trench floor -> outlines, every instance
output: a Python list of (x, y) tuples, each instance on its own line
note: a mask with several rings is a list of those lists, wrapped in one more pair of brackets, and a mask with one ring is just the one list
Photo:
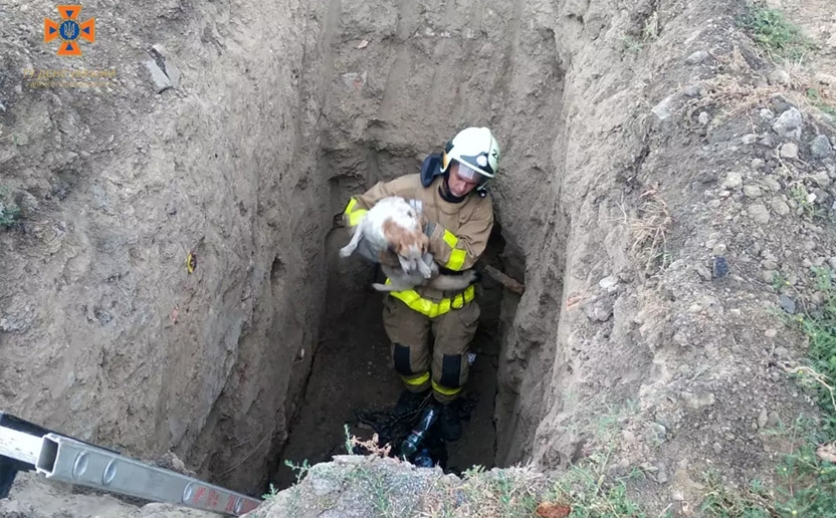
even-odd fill
[[(307, 460), (309, 464), (329, 461), (332, 456), (346, 453), (344, 423), (352, 422), (355, 409), (384, 410), (393, 408), (402, 388), (398, 375), (389, 365), (389, 342), (382, 325), (382, 311), (383, 295), (369, 288), (368, 298), (351, 313), (329, 324), (313, 363), (312, 370), (298, 414), (290, 429), (287, 443), (281, 455), (279, 466), (271, 482), (279, 489), (290, 487), (295, 481), (295, 472), (283, 463), (288, 460), (298, 465)], [(468, 396), (477, 400), (467, 421), (462, 421), (463, 433), (460, 440), (447, 445), (448, 468), (462, 471), (476, 464), (489, 469), (494, 466), (495, 434), (493, 419), (497, 386), (497, 371), (500, 346), (497, 332), (501, 287), (488, 280), (482, 282), (477, 295), (481, 310), (480, 325), (471, 347), (476, 354), (466, 390)], [(371, 438), (372, 431), (359, 428), (350, 428), (351, 433), (362, 439)]]

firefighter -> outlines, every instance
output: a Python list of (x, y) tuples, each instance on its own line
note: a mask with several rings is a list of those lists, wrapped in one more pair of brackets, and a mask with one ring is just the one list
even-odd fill
[[(424, 231), (429, 239), (429, 249), (443, 274), (455, 274), (473, 267), (485, 249), (494, 223), (492, 202), (486, 188), (487, 181), (495, 176), (500, 155), (498, 143), (490, 130), (484, 127), (469, 127), (459, 132), (445, 146), (443, 153), (430, 155), (424, 160), (420, 173), (405, 175), (387, 182), (379, 182), (363, 194), (350, 199), (342, 216), (345, 226), (354, 227), (378, 200), (388, 196), (401, 196), (421, 210), (425, 218)], [(441, 292), (427, 288), (387, 293), (383, 311), (383, 323), (391, 344), (391, 360), (405, 387), (396, 404), (395, 413), (401, 415), (415, 410), (430, 391), (441, 406), (440, 420), (441, 436), (448, 441), (456, 441), (462, 433), (456, 401), (468, 378), (468, 348), (476, 332), (480, 311), (478, 303), (474, 300), (475, 286), (456, 293)], [(429, 342), (431, 331), (434, 338), (431, 351)], [(393, 257), (393, 266), (399, 263)]]

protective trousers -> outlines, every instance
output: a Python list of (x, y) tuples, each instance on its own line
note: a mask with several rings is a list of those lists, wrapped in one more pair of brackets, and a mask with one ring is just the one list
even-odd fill
[[(469, 368), (467, 353), (477, 328), (480, 309), (476, 302), (472, 301), (457, 309), (452, 309), (438, 316), (431, 318), (410, 308), (403, 302), (392, 296), (387, 296), (384, 303), (383, 316), (384, 327), (391, 342), (391, 353), (395, 369), (401, 376), (407, 390), (421, 393), (432, 386), (435, 399), (441, 403), (450, 403), (458, 397), (468, 378)], [(434, 338), (433, 348), (430, 354), (430, 330)]]

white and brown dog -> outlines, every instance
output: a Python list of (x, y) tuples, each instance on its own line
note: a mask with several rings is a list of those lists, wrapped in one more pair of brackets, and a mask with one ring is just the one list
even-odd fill
[[(364, 239), (370, 250), (370, 255), (377, 258), (383, 272), (390, 280), (390, 284), (373, 283), (373, 287), (379, 291), (400, 291), (414, 288), (419, 285), (427, 286), (440, 290), (462, 290), (477, 280), (479, 275), (475, 270), (468, 270), (460, 275), (439, 275), (438, 267), (428, 249), (429, 240), (423, 231), (420, 212), (402, 197), (391, 196), (379, 200), (367, 213), (356, 227), (351, 241), (338, 252), (342, 258), (350, 257)], [(387, 252), (392, 252), (397, 256), (401, 269), (394, 268), (379, 260)]]

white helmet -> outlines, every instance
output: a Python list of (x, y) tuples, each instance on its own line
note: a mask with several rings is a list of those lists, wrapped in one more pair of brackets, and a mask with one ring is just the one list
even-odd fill
[(483, 176), (481, 184), (495, 176), (500, 158), (500, 149), (497, 141), (487, 127), (469, 127), (459, 132), (452, 140), (448, 141), (442, 158), (441, 171), (446, 172), (450, 163), (454, 160), (460, 163), (459, 173), (466, 177), (471, 170)]

